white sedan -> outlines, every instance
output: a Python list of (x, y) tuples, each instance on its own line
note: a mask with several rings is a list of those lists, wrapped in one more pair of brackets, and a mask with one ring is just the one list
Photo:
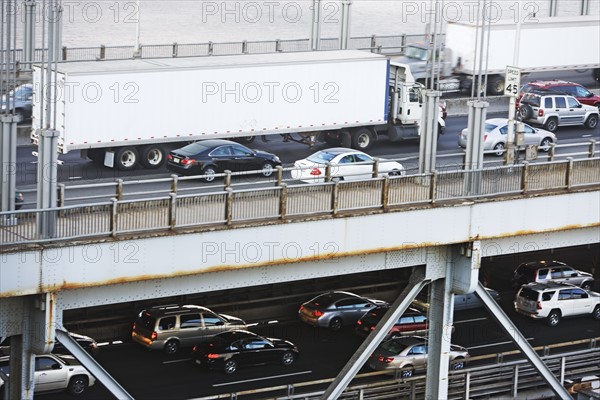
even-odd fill
[[(325, 181), (327, 163), (331, 165), (331, 177), (332, 181), (346, 180), (362, 180), (371, 178), (373, 173), (374, 158), (367, 154), (360, 151), (346, 148), (332, 148), (319, 151), (306, 158), (295, 162), (294, 167), (291, 172), (292, 178), (311, 183)], [(405, 174), (404, 167), (398, 162), (379, 159), (378, 176), (399, 176)]]
[[(494, 151), (495, 156), (503, 156), (506, 147), (508, 128), (508, 119), (504, 118), (494, 118), (485, 121), (485, 131), (483, 134), (484, 139), (483, 147), (484, 151)], [(557, 144), (557, 139), (554, 133), (541, 129), (531, 127), (527, 124), (524, 124), (524, 144), (527, 145), (533, 144), (538, 146), (541, 151), (549, 151), (551, 143)], [(467, 136), (467, 128), (462, 130), (458, 141), (459, 147), (466, 148), (468, 139)]]

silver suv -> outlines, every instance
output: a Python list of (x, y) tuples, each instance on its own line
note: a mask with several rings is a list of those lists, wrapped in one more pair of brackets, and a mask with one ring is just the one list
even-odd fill
[(152, 350), (156, 349), (161, 350), (168, 354), (175, 354), (182, 347), (190, 347), (210, 338), (219, 333), (235, 329), (247, 329), (246, 323), (242, 319), (224, 314), (218, 314), (205, 307), (193, 305), (166, 305), (144, 310), (140, 313), (133, 326), (132, 340)]
[(532, 283), (521, 287), (517, 294), (514, 305), (517, 312), (533, 319), (545, 319), (547, 324), (551, 326), (556, 326), (563, 317), (579, 316), (586, 315), (591, 316), (597, 320), (600, 320), (600, 293), (585, 290), (570, 284), (551, 282), (546, 283)]
[(544, 129), (553, 132), (560, 126), (573, 125), (584, 125), (589, 129), (594, 129), (598, 126), (599, 112), (597, 107), (582, 104), (574, 97), (550, 91), (535, 91), (526, 94), (521, 98), (519, 108), (519, 115), (521, 120), (532, 124), (543, 125)]
[(577, 270), (560, 261), (555, 261), (543, 260), (524, 263), (520, 264), (515, 270), (513, 274), (513, 286), (517, 287), (523, 284), (537, 282), (557, 282), (568, 283), (579, 286), (587, 290), (592, 288), (594, 281), (592, 274), (582, 271)]

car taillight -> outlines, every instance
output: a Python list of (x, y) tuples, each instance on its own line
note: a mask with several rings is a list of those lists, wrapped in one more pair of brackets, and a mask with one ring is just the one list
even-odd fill
[(136, 327), (136, 323), (133, 323), (132, 330), (134, 330), (135, 332)]
[(315, 169), (311, 170), (310, 175), (317, 176), (321, 175), (322, 173), (319, 168), (313, 168)]
[(195, 352), (196, 352), (200, 350), (199, 346), (195, 345), (194, 347), (193, 345), (192, 351)]
[(169, 153), (167, 157), (168, 159), (169, 160), (173, 160), (173, 156), (170, 154)]
[(183, 165), (191, 165), (196, 164), (196, 160), (192, 159), (183, 159), (182, 162)]
[(483, 141), (485, 142), (487, 138), (488, 135), (486, 135), (488, 134), (484, 135), (484, 140)]
[(539, 301), (538, 300), (536, 307), (538, 310), (541, 310), (542, 308), (541, 302)]
[(211, 359), (215, 359), (219, 358), (219, 355), (214, 353), (209, 353), (208, 355), (207, 353), (207, 358)]
[(319, 317), (324, 315), (324, 313), (323, 312), (319, 310), (315, 310), (314, 313), (313, 313), (315, 317)]
[(371, 326), (370, 329), (371, 331), (375, 330), (375, 326)]
[(544, 116), (544, 111), (543, 109), (539, 109), (538, 114), (539, 118), (540, 117)]
[(151, 335), (151, 340), (156, 340), (157, 338), (157, 332), (155, 331), (153, 331)]
[(393, 358), (381, 356), (380, 355), (378, 359), (380, 362), (391, 363), (393, 360)]
[(362, 325), (362, 321), (360, 320), (358, 320), (357, 323), (357, 325)]

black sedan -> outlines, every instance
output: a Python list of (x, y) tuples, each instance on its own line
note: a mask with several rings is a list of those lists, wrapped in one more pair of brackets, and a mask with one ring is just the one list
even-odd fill
[(205, 182), (211, 182), (215, 179), (214, 175), (228, 170), (233, 172), (246, 171), (261, 171), (262, 175), (267, 177), (272, 175), (275, 167), (281, 165), (280, 159), (275, 155), (264, 151), (252, 150), (238, 143), (225, 140), (206, 140), (196, 142), (179, 149), (175, 149), (168, 155), (167, 164), (167, 170), (184, 175), (204, 175)]
[(234, 330), (218, 334), (208, 341), (198, 345), (193, 348), (192, 358), (195, 363), (206, 368), (221, 370), (228, 374), (234, 373), (240, 366), (268, 364), (277, 364), (288, 366), (292, 364), (299, 354), (297, 347), (292, 343), (286, 340), (263, 337), (248, 331), (240, 330)]

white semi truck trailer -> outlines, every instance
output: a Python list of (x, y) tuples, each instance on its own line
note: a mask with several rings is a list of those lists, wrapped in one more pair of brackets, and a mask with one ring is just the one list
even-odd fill
[[(487, 76), (487, 93), (491, 95), (503, 95), (505, 83), (504, 74), (507, 65), (518, 67), (522, 73), (574, 70), (592, 70), (596, 79), (600, 69), (600, 17), (594, 16), (555, 17), (545, 18), (528, 17), (521, 25), (517, 65), (513, 65), (515, 42), (517, 27), (515, 21), (501, 21), (491, 22), (489, 33), (484, 38), (482, 66)], [(442, 46), (438, 48), (436, 59), (440, 61), (436, 67), (434, 76), (440, 75), (440, 90), (448, 91), (471, 90), (472, 76), (478, 76), (481, 42), (476, 43), (477, 31), (482, 29), (482, 25), (474, 23), (448, 22)], [(419, 83), (431, 77), (432, 55), (431, 46), (425, 43), (409, 45), (405, 50), (405, 56), (397, 58), (398, 62), (410, 65), (413, 75)]]
[[(391, 140), (418, 139), (423, 101), (422, 85), (416, 83), (406, 66), (393, 64), (384, 56), (354, 50), (226, 56), (60, 63), (51, 72), (51, 81), (56, 80), (56, 94), (48, 83), (47, 70), (35, 65), (33, 77), (34, 94), (32, 141), (38, 143), (40, 129), (52, 125), (58, 132), (58, 149), (61, 154), (80, 149), (83, 156), (105, 166), (126, 170), (138, 167), (157, 168), (163, 164), (168, 153), (167, 145), (211, 138), (226, 138), (241, 141), (251, 141), (256, 135), (283, 135), (312, 145), (316, 140), (366, 150), (384, 133)], [(45, 108), (53, 102), (42, 99), (54, 99), (56, 106), (48, 118)], [(439, 118), (440, 130), (444, 127), (443, 119)]]

